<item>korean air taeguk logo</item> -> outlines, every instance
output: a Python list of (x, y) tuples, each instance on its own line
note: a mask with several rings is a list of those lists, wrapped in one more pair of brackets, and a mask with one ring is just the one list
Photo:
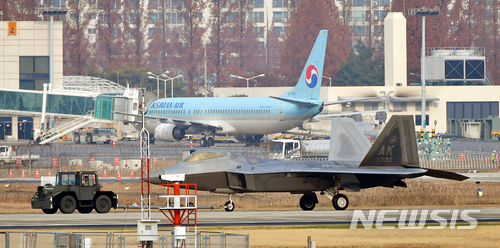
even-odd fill
[(315, 88), (318, 83), (319, 75), (317, 68), (312, 64), (311, 64), (307, 67), (306, 72), (306, 79), (305, 77), (306, 84), (310, 89)]

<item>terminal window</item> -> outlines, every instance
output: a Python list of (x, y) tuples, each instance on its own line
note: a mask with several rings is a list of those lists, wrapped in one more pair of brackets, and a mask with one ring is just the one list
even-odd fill
[(20, 56), (19, 62), (20, 82), (19, 89), (36, 90), (43, 90), (43, 83), (49, 83), (50, 79), (49, 74), (49, 56)]

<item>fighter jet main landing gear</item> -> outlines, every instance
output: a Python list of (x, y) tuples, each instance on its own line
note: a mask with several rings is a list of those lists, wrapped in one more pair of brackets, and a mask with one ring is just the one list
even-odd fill
[(302, 210), (306, 211), (310, 211), (314, 209), (316, 204), (318, 201), (316, 194), (313, 192), (307, 192), (301, 197), (299, 203)]
[(235, 209), (235, 205), (231, 198), (231, 196), (233, 195), (229, 194), (229, 201), (228, 201), (224, 204), (224, 208), (226, 210), (224, 211), (231, 212)]
[(215, 139), (212, 137), (205, 137), (201, 138), (200, 142), (200, 146), (203, 147), (209, 147), (214, 146), (215, 142)]
[[(324, 194), (331, 200), (333, 207), (337, 210), (343, 210), (347, 209), (348, 205), (349, 205), (349, 201), (346, 195), (338, 193), (338, 188), (334, 187), (336, 188), (330, 188), (326, 190), (325, 190)], [(339, 186), (339, 184), (336, 185)]]

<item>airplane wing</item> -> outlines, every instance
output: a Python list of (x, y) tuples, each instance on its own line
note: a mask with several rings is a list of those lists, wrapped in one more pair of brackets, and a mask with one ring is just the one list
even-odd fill
[(239, 169), (228, 171), (229, 173), (254, 174), (267, 174), (290, 173), (296, 176), (314, 177), (319, 176), (332, 176), (338, 174), (383, 175), (400, 175), (406, 177), (413, 175), (416, 177), (421, 176), (426, 174), (428, 170), (423, 168), (407, 168), (400, 166), (396, 166), (372, 168), (366, 168), (355, 167), (353, 163), (352, 166), (348, 166), (349, 161), (343, 162), (336, 161), (333, 163), (330, 161), (304, 161), (302, 162), (294, 161), (290, 163), (292, 161), (275, 161), (277, 162), (267, 164), (266, 166), (249, 168), (250, 167), (243, 167)]
[(287, 102), (295, 104), (299, 106), (309, 107), (313, 107), (319, 105), (317, 104), (316, 104), (304, 101), (300, 101), (292, 99), (291, 99), (280, 97), (271, 96), (270, 98), (276, 99)]
[(334, 114), (316, 115), (315, 118), (321, 118), (336, 117), (340, 117), (351, 116), (357, 114), (378, 113), (376, 112), (385, 112), (389, 111), (385, 109), (383, 110), (377, 110), (365, 111), (353, 112), (349, 112)]
[(324, 106), (328, 106), (330, 105), (346, 103), (353, 102), (361, 101), (366, 100), (377, 99), (382, 97), (380, 96), (375, 96), (377, 97), (372, 97), (360, 98), (345, 100), (330, 102), (328, 102), (324, 103)]
[[(207, 128), (219, 130), (222, 128), (219, 126), (212, 125), (208, 123), (200, 122), (196, 121), (179, 119), (175, 118), (163, 117), (157, 116), (145, 115), (145, 118), (158, 120), (163, 123), (173, 123), (178, 126), (189, 127), (187, 126), (192, 126), (197, 129), (203, 128)], [(119, 114), (137, 117), (142, 119), (142, 115), (120, 112), (114, 112), (115, 114)]]

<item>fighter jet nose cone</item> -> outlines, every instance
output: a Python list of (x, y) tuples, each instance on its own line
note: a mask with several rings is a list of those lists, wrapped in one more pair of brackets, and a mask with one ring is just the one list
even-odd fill
[(158, 184), (162, 183), (162, 182), (159, 177), (162, 173), (162, 170), (155, 170), (150, 173), (150, 182), (154, 184)]

